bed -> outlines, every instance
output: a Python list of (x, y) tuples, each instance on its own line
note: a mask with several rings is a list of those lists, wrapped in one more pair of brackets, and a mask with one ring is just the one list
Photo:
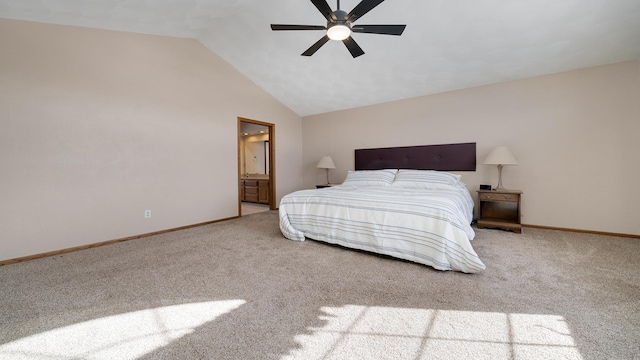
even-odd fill
[[(307, 238), (352, 248), (386, 255), (427, 265), (439, 270), (453, 270), (469, 273), (481, 272), (486, 268), (471, 245), (475, 234), (471, 226), (474, 203), (465, 184), (461, 180), (460, 175), (449, 173), (453, 169), (475, 169), (475, 143), (465, 144), (464, 155), (453, 155), (455, 159), (466, 157), (465, 161), (453, 165), (442, 152), (451, 152), (451, 145), (438, 149), (433, 155), (433, 146), (356, 150), (356, 170), (349, 172), (342, 185), (318, 189), (297, 191), (283, 197), (279, 205), (280, 229), (285, 237), (291, 240), (303, 241)], [(454, 152), (461, 149), (454, 146)], [(426, 167), (437, 170), (420, 169)], [(395, 155), (388, 155), (391, 150)]]

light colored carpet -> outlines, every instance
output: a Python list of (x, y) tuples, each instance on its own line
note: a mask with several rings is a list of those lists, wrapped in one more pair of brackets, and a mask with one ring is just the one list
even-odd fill
[(488, 270), (478, 275), (437, 271), (425, 266), (312, 241), (292, 242), (279, 233), (277, 211), (268, 211), (229, 221), (28, 262), (0, 267), (0, 359), (614, 359), (640, 359), (640, 240), (526, 228), (522, 235), (496, 230), (478, 230), (473, 244)]

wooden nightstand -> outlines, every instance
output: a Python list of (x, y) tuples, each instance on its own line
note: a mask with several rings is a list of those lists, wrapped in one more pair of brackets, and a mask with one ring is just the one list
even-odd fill
[(516, 233), (521, 233), (521, 196), (523, 192), (519, 190), (478, 190), (479, 198), (479, 214), (477, 222), (478, 228), (498, 228), (515, 232)]

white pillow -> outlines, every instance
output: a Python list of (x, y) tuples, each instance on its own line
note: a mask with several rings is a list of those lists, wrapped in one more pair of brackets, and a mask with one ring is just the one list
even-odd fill
[(392, 186), (404, 188), (429, 189), (439, 189), (450, 186), (458, 187), (460, 184), (461, 175), (458, 175), (446, 172), (429, 170), (399, 170), (395, 177)]
[(369, 170), (349, 171), (346, 178), (342, 184), (345, 186), (357, 186), (361, 187), (374, 186), (388, 186), (394, 181), (394, 177), (398, 170), (394, 169), (387, 169), (383, 170)]

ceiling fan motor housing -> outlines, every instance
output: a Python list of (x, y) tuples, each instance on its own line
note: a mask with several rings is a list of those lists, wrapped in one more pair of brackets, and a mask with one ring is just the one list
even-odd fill
[(342, 10), (338, 9), (331, 13), (331, 19), (333, 20), (328, 22), (328, 26), (331, 24), (347, 24), (348, 13)]

